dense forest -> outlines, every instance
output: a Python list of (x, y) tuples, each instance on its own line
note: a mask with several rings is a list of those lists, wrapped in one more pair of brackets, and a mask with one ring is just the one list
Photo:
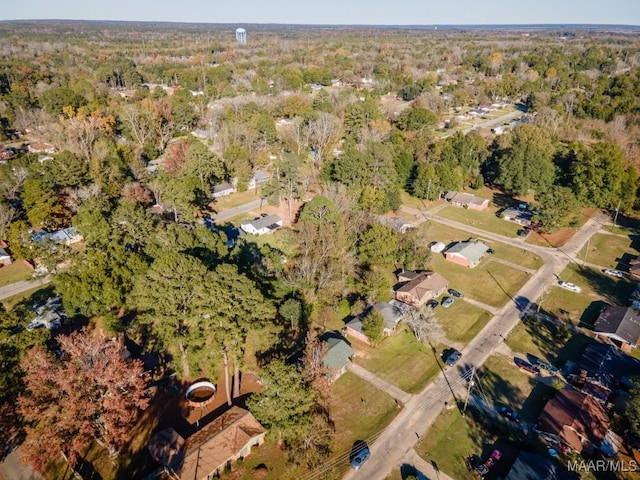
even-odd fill
[[(27, 260), (50, 277), (73, 329), (18, 331), (28, 321), (28, 304), (1, 312), (0, 443), (9, 447), (21, 442), (32, 465), (43, 472), (64, 459), (73, 467), (96, 442), (114, 460), (121, 479), (135, 469), (131, 465), (130, 434), (155, 400), (141, 361), (125, 362), (118, 354), (127, 340), (162, 359), (154, 380), (174, 371), (182, 382), (206, 376), (223, 387), (229, 406), (239, 397), (243, 372), (259, 373), (264, 388), (245, 403), (294, 463), (310, 469), (331, 454), (332, 420), (318, 336), (377, 302), (389, 300), (393, 278), (384, 273), (389, 267), (419, 269), (428, 266), (430, 249), (417, 231), (398, 232), (377, 220), (410, 197), (432, 202), (448, 191), (490, 189), (531, 202), (540, 231), (551, 232), (576, 225), (586, 207), (633, 215), (640, 209), (640, 47), (635, 33), (588, 30), (434, 30), (403, 28), (249, 27), (247, 45), (236, 44), (233, 27), (64, 22), (0, 22), (0, 235), (14, 259)], [(228, 182), (240, 192), (249, 191), (256, 170), (270, 174), (255, 194), (285, 218), (279, 242), (264, 243), (251, 236), (230, 243), (227, 225), (212, 225), (209, 219), (219, 211), (211, 187)], [(486, 105), (522, 114), (519, 124), (496, 136), (486, 128), (464, 129), (462, 115)], [(83, 236), (80, 244), (64, 245), (46, 235), (73, 227)], [(364, 328), (373, 343), (381, 339), (383, 321), (372, 314)], [(285, 400), (291, 408), (283, 411), (276, 406)]]

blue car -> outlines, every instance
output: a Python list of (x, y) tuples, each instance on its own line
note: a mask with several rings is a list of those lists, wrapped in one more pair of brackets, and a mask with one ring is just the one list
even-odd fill
[(356, 470), (359, 470), (364, 462), (370, 457), (370, 449), (365, 445), (359, 449), (354, 457), (351, 461), (351, 467)]
[(454, 303), (454, 299), (451, 297), (446, 297), (442, 300), (442, 302), (441, 304), (443, 308), (447, 308), (451, 306)]
[(451, 349), (445, 360), (445, 364), (448, 366), (452, 366), (461, 358), (462, 354), (456, 349)]

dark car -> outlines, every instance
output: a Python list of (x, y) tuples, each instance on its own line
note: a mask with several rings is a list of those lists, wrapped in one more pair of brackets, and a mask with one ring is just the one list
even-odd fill
[(528, 234), (529, 233), (528, 230), (524, 229), (522, 229), (517, 231), (517, 235), (521, 237), (526, 237)]
[(452, 366), (461, 358), (462, 354), (456, 349), (452, 349), (445, 352), (446, 354), (446, 358), (444, 358), (445, 364), (448, 366)]
[(521, 369), (528, 372), (537, 375), (541, 374), (540, 373), (540, 369), (538, 368), (526, 361), (516, 357), (515, 359), (514, 357), (514, 363)]
[(453, 304), (454, 300), (452, 297), (446, 297), (442, 300), (441, 304), (443, 308), (447, 308), (451, 306)]
[(463, 294), (460, 292), (456, 290), (452, 289), (448, 289), (448, 293), (454, 297), (461, 298), (463, 297)]
[(520, 417), (516, 412), (505, 406), (498, 408), (498, 413), (508, 419), (514, 421), (518, 423), (520, 423)]
[(366, 444), (358, 448), (357, 452), (353, 458), (350, 463), (352, 468), (356, 470), (359, 470), (364, 462), (370, 457), (370, 450)]
[(437, 300), (429, 300), (431, 301), (427, 302), (427, 306), (432, 309), (435, 309), (439, 304)]
[(496, 251), (492, 248), (488, 248), (486, 252), (488, 254), (494, 254), (495, 252)]

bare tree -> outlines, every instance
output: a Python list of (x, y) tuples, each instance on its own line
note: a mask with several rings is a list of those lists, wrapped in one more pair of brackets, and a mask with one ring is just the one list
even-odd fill
[(12, 207), (0, 204), (0, 240), (5, 238), (5, 234), (11, 223), (15, 217), (17, 211)]
[(310, 121), (309, 126), (310, 139), (315, 148), (314, 161), (319, 168), (326, 155), (329, 148), (339, 139), (342, 132), (342, 124), (339, 118), (329, 113), (324, 112), (320, 112), (317, 118)]
[(435, 317), (430, 307), (424, 306), (416, 309), (411, 309), (407, 315), (406, 314), (405, 322), (413, 332), (417, 340), (424, 343), (438, 342), (445, 336), (442, 327)]
[(3, 196), (11, 200), (18, 200), (18, 195), (28, 177), (28, 173), (27, 168), (21, 167), (11, 169), (9, 175), (1, 185), (0, 187), (2, 191)]

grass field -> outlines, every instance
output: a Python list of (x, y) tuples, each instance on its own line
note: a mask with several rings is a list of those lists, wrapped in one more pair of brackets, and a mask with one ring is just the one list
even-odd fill
[(464, 301), (456, 299), (452, 305), (447, 309), (438, 306), (434, 312), (436, 317), (442, 326), (448, 339), (455, 342), (459, 342), (468, 343), (480, 332), (492, 317), (490, 313)]
[(541, 309), (554, 315), (561, 319), (570, 321), (575, 324), (581, 323), (586, 326), (590, 326), (603, 308), (607, 305), (626, 305), (629, 297), (636, 285), (626, 279), (620, 279), (606, 275), (599, 271), (591, 268), (583, 268), (575, 264), (570, 264), (560, 275), (560, 279), (576, 284), (582, 288), (582, 293), (575, 293), (556, 286), (548, 288), (541, 302)]
[(231, 208), (236, 207), (260, 198), (259, 193), (254, 189), (241, 192), (237, 192), (225, 197), (220, 198), (215, 200), (212, 205), (215, 210), (223, 211)]
[(452, 206), (439, 210), (437, 215), (455, 221), (477, 228), (507, 237), (514, 238), (518, 235), (515, 233), (523, 227), (515, 223), (507, 221), (495, 215), (499, 208), (491, 207), (485, 211), (478, 211)]
[(629, 261), (637, 257), (640, 253), (640, 236), (636, 235), (619, 236), (602, 233), (596, 233), (577, 255), (577, 259), (604, 267), (618, 269), (623, 271), (627, 271), (629, 267)]
[(5, 265), (0, 268), (0, 288), (19, 281), (30, 280), (32, 277), (33, 270), (29, 268), (21, 261), (17, 261), (7, 265)]
[(412, 332), (405, 328), (384, 340), (381, 344), (374, 348), (368, 347), (361, 343), (356, 344), (358, 356), (354, 358), (356, 362), (382, 378), (408, 393), (416, 393), (421, 391), (426, 385), (439, 371), (436, 359), (430, 348), (417, 341)]
[(450, 287), (460, 291), (465, 295), (475, 300), (494, 307), (501, 307), (507, 303), (529, 279), (529, 274), (504, 264), (491, 261), (491, 256), (487, 255), (476, 268), (468, 268), (448, 261), (441, 255), (435, 254), (430, 261), (430, 266), (448, 280)]
[[(537, 269), (541, 267), (543, 263), (542, 259), (538, 256), (526, 250), (500, 243), (484, 239), (479, 236), (479, 239), (495, 250), (495, 257), (522, 266), (526, 268)], [(436, 222), (425, 222), (420, 227), (423, 231), (428, 241), (441, 241), (447, 244), (456, 241), (468, 240), (471, 236), (468, 232), (450, 227)], [(432, 258), (443, 257), (438, 254), (433, 254)]]

